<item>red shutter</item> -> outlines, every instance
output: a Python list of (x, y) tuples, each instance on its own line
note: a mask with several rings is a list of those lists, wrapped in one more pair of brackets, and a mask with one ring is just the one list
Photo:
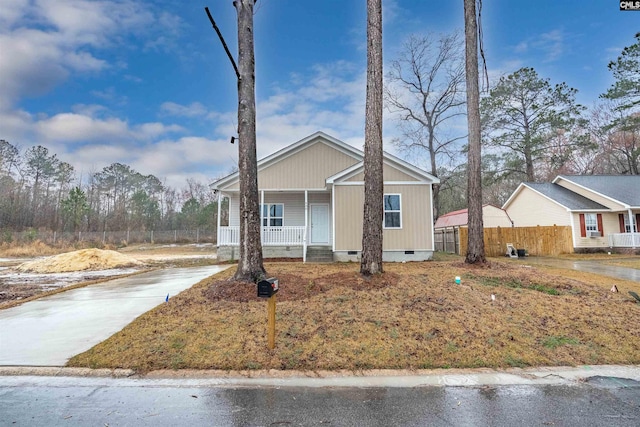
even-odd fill
[(601, 214), (597, 214), (597, 224), (598, 230), (601, 234), (601, 236), (604, 236), (603, 223)]
[(586, 231), (585, 218), (584, 214), (579, 214), (580, 224), (580, 229), (581, 237), (586, 237)]
[(636, 231), (634, 232), (640, 232), (640, 214), (636, 214)]
[(624, 215), (625, 214), (619, 214), (619, 221), (620, 229), (620, 233), (625, 233)]

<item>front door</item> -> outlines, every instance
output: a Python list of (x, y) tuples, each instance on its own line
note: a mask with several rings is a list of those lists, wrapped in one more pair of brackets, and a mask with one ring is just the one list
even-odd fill
[(329, 244), (329, 206), (326, 204), (310, 204), (311, 212), (311, 244)]

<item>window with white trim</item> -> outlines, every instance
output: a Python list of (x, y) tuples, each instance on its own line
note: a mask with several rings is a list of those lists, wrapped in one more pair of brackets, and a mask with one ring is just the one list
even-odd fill
[(384, 228), (397, 228), (397, 229), (401, 228), (402, 223), (401, 206), (401, 194), (384, 194)]
[(637, 232), (638, 228), (637, 227), (635, 215), (633, 216), (632, 217), (632, 224), (633, 230), (631, 227), (629, 221), (629, 216), (625, 214), (624, 216), (623, 214), (624, 220), (625, 233)]
[(284, 204), (265, 204), (261, 205), (262, 219), (262, 226), (282, 227), (284, 222)]
[(586, 213), (584, 214), (585, 222), (585, 228), (587, 232), (592, 231), (600, 231), (598, 230), (597, 219), (597, 214), (593, 213)]

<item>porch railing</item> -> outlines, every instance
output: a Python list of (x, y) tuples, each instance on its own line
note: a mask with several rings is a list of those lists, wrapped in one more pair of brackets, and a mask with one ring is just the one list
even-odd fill
[[(283, 226), (281, 227), (262, 227), (262, 242), (263, 246), (303, 246), (305, 230), (305, 226)], [(239, 245), (240, 239), (240, 226), (228, 226), (226, 227), (220, 227), (218, 239), (218, 245), (223, 246), (235, 246)]]
[(615, 233), (608, 235), (609, 242), (609, 246), (614, 247), (636, 248), (640, 248), (640, 233)]

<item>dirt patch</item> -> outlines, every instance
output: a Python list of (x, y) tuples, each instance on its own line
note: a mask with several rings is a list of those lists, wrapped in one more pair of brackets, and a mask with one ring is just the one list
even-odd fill
[(26, 262), (17, 266), (15, 269), (21, 272), (42, 273), (55, 273), (70, 272), (90, 270), (105, 270), (114, 268), (139, 267), (143, 265), (143, 263), (131, 257), (112, 250), (93, 249), (84, 249)]

